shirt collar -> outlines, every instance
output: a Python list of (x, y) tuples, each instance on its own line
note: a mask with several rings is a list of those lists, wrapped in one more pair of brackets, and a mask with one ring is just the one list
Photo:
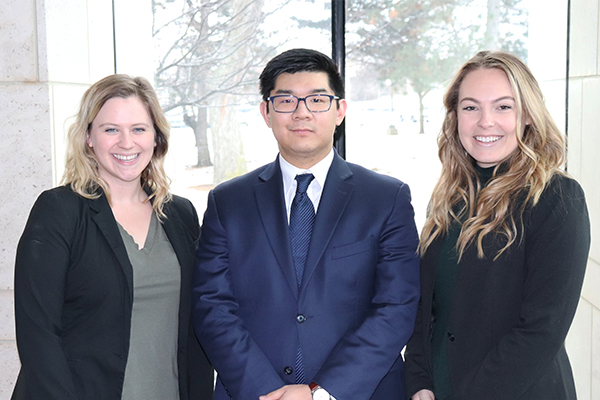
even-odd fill
[(306, 173), (311, 173), (314, 175), (314, 179), (311, 185), (317, 182), (321, 191), (324, 186), (329, 169), (333, 161), (334, 155), (333, 147), (328, 154), (323, 159), (313, 166), (308, 169), (303, 169), (296, 167), (283, 158), (283, 156), (279, 153), (279, 160), (282, 173), (284, 189), (284, 193), (287, 193), (293, 187), (295, 191), (295, 179), (296, 175)]

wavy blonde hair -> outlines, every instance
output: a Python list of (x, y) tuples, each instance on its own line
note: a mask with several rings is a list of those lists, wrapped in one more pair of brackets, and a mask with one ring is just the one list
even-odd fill
[(154, 125), (156, 145), (151, 159), (148, 165), (141, 174), (140, 186), (151, 189), (152, 207), (159, 218), (165, 218), (163, 211), (164, 204), (172, 198), (169, 192), (169, 180), (164, 170), (164, 158), (167, 152), (170, 126), (161, 108), (156, 94), (150, 83), (144, 77), (133, 77), (122, 74), (117, 74), (108, 76), (93, 84), (83, 95), (75, 121), (70, 127), (68, 133), (68, 144), (65, 169), (61, 183), (69, 186), (77, 193), (86, 198), (93, 199), (97, 198), (101, 195), (99, 188), (103, 190), (110, 204), (111, 200), (110, 186), (100, 177), (97, 158), (92, 148), (87, 145), (86, 138), (90, 131), (93, 121), (106, 102), (110, 99), (135, 97), (144, 105), (150, 116)]
[[(444, 97), (446, 114), (438, 140), (439, 154), (442, 165), (442, 173), (430, 200), (427, 219), (422, 230), (420, 250), (423, 255), (436, 237), (446, 234), (453, 221), (461, 223), (461, 231), (456, 246), (460, 260), (467, 246), (475, 243), (479, 259), (484, 257), (483, 238), (491, 233), (503, 236), (507, 243), (494, 255), (494, 260), (517, 240), (518, 226), (522, 226), (522, 218), (525, 207), (537, 203), (546, 185), (555, 173), (563, 173), (559, 170), (565, 159), (565, 141), (545, 105), (542, 93), (536, 80), (527, 66), (514, 55), (500, 51), (483, 51), (478, 53), (463, 66), (451, 83)], [(484, 189), (475, 169), (475, 161), (466, 151), (459, 140), (457, 114), (460, 84), (471, 71), (482, 69), (498, 69), (505, 72), (514, 93), (517, 110), (516, 132), (521, 132), (525, 120), (524, 135), (517, 135), (518, 148), (495, 167), (492, 178)]]

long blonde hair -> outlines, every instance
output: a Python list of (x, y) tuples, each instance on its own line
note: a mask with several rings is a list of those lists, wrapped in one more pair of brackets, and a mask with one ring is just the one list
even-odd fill
[(106, 77), (92, 85), (84, 94), (74, 123), (70, 127), (68, 133), (68, 145), (65, 170), (62, 179), (62, 184), (68, 185), (77, 193), (86, 198), (94, 199), (99, 197), (101, 187), (110, 204), (111, 198), (110, 186), (99, 176), (98, 163), (95, 153), (86, 143), (86, 136), (91, 128), (93, 121), (106, 102), (110, 99), (135, 97), (144, 105), (154, 124), (156, 146), (148, 166), (142, 171), (140, 183), (142, 187), (148, 187), (151, 191), (152, 207), (159, 217), (164, 219), (163, 205), (172, 198), (169, 192), (169, 180), (164, 170), (164, 158), (167, 152), (170, 126), (161, 108), (156, 94), (150, 83), (144, 78), (118, 74)]
[[(482, 239), (489, 233), (498, 234), (506, 239), (504, 246), (494, 255), (495, 259), (515, 242), (525, 206), (537, 203), (546, 185), (555, 173), (561, 173), (559, 169), (565, 158), (565, 143), (563, 137), (546, 108), (542, 93), (536, 80), (527, 66), (514, 55), (500, 51), (483, 51), (478, 53), (463, 66), (453, 80), (444, 97), (446, 114), (438, 140), (439, 155), (442, 165), (442, 173), (432, 195), (428, 208), (428, 216), (421, 234), (420, 252), (424, 254), (435, 238), (446, 233), (453, 221), (462, 222), (462, 227), (456, 246), (460, 258), (469, 244), (476, 243), (478, 258), (484, 258)], [(481, 68), (502, 70), (506, 73), (514, 94), (517, 108), (517, 132), (521, 132), (524, 121), (527, 121), (522, 137), (517, 135), (518, 148), (495, 168), (493, 176), (484, 189), (478, 178), (474, 160), (466, 151), (459, 140), (457, 114), (460, 86), (466, 75)]]

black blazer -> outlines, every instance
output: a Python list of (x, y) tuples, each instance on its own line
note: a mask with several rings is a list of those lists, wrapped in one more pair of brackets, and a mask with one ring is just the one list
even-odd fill
[[(60, 400), (90, 399), (97, 400), (120, 400), (129, 346), (133, 291), (133, 270), (115, 220), (105, 195), (93, 200), (84, 198), (63, 186), (43, 192), (35, 203), (18, 246), (15, 271), (15, 307), (17, 344), (22, 367), (11, 399)], [(172, 201), (165, 204), (164, 211), (167, 217), (163, 222), (164, 229), (180, 263), (181, 273), (178, 350), (180, 400), (212, 398), (212, 371), (193, 334), (190, 322), (191, 292), (191, 276), (194, 263), (194, 251), (199, 235), (199, 225), (195, 209), (188, 200), (175, 196)]]
[[(590, 224), (583, 191), (576, 181), (561, 175), (556, 175), (545, 190), (536, 206), (527, 208), (523, 217), (524, 224), (515, 243), (496, 260), (492, 261), (503, 241), (488, 234), (483, 242), (486, 259), (478, 259), (475, 247), (471, 246), (466, 250), (458, 267), (458, 272), (447, 335), (450, 376), (454, 393), (448, 400), (492, 399), (497, 400), (576, 400), (572, 374), (564, 343), (578, 303), (590, 245)], [(431, 357), (431, 331), (435, 322), (432, 313), (432, 303), (436, 264), (442, 240), (440, 237), (430, 246), (421, 262), (422, 295), (414, 334), (406, 348), (406, 373), (408, 397), (422, 389), (433, 389)]]

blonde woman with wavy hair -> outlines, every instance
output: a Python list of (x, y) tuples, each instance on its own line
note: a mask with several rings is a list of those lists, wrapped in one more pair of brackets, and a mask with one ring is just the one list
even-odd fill
[(193, 205), (187, 200), (170, 194), (163, 163), (168, 148), (169, 126), (152, 87), (146, 79), (124, 75), (111, 75), (92, 85), (83, 96), (78, 113), (68, 135), (67, 161), (62, 186), (43, 192), (36, 201), (18, 246), (15, 268), (15, 307), (17, 344), (22, 365), (12, 399), (74, 400), (79, 399), (113, 400), (128, 399), (163, 400), (212, 399), (212, 371), (194, 335), (191, 325), (191, 277), (194, 264), (194, 251), (199, 235), (199, 221)]
[(167, 152), (170, 129), (170, 125), (165, 117), (153, 88), (145, 78), (139, 77), (133, 78), (127, 75), (117, 74), (100, 81), (83, 95), (75, 121), (71, 126), (68, 133), (68, 145), (65, 170), (62, 180), (62, 184), (69, 185), (77, 193), (84, 197), (92, 199), (97, 198), (100, 194), (98, 189), (101, 188), (110, 201), (111, 196), (110, 189), (99, 173), (97, 156), (87, 142), (91, 124), (106, 102), (113, 98), (124, 98), (135, 97), (144, 105), (154, 125), (156, 145), (150, 161), (141, 174), (141, 187), (147, 187), (151, 192), (153, 210), (161, 217), (165, 217), (162, 211), (163, 204), (170, 199), (169, 186), (169, 181), (164, 170), (164, 158)]
[(563, 344), (578, 304), (590, 243), (590, 226), (584, 194), (579, 184), (560, 169), (566, 157), (563, 137), (547, 110), (539, 85), (527, 66), (514, 55), (500, 51), (481, 51), (464, 64), (451, 83), (444, 97), (446, 115), (438, 141), (442, 172), (431, 198), (427, 218), (421, 234), (421, 297), (415, 330), (406, 350), (408, 396), (414, 400), (519, 399), (576, 399), (570, 364)]

